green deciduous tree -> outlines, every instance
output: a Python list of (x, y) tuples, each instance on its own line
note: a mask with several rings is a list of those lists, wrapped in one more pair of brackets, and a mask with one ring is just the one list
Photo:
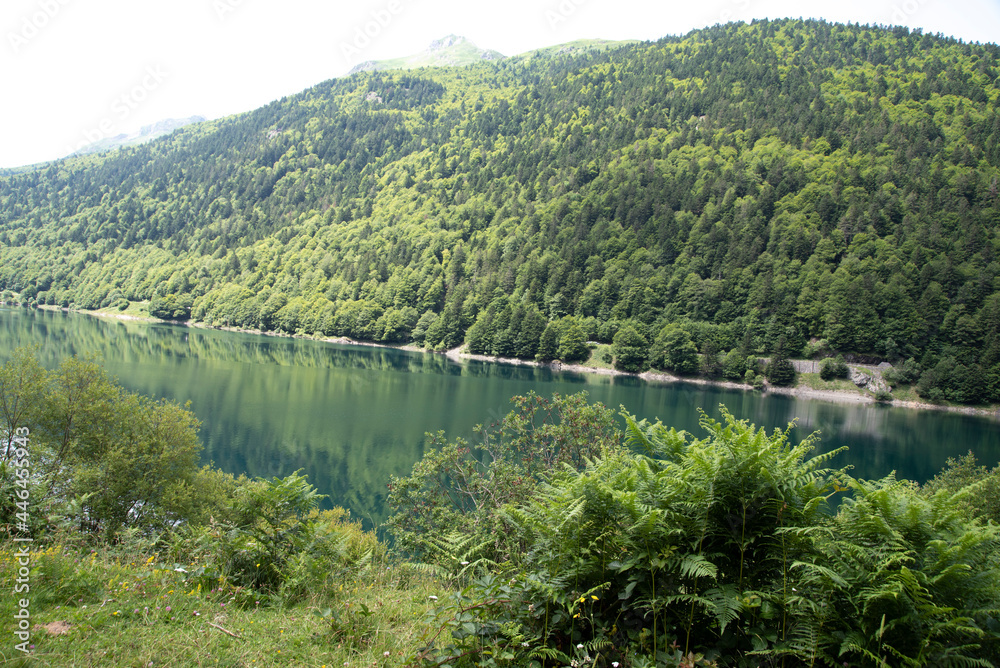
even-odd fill
[(691, 374), (696, 373), (699, 367), (699, 363), (697, 347), (691, 337), (689, 332), (675, 324), (669, 324), (663, 328), (657, 336), (652, 347), (652, 358), (654, 366), (681, 374)]
[[(0, 403), (13, 408), (3, 413), (4, 422), (29, 427), (33, 467), (39, 485), (34, 501), (54, 513), (67, 512), (83, 531), (110, 537), (127, 527), (164, 529), (198, 514), (195, 505), (205, 500), (191, 497), (190, 490), (200, 485), (198, 463), (201, 445), (197, 438), (198, 422), (188, 408), (166, 400), (156, 401), (121, 388), (93, 359), (68, 358), (53, 372), (42, 369), (30, 351), (18, 350), (0, 373), (4, 382)], [(19, 414), (18, 401), (30, 396), (31, 409)], [(21, 394), (9, 390), (15, 384)]]
[(624, 371), (635, 373), (641, 372), (648, 368), (649, 360), (649, 343), (631, 324), (626, 324), (615, 334), (612, 347), (615, 368)]
[(525, 501), (532, 496), (543, 477), (563, 467), (583, 468), (588, 460), (617, 447), (619, 440), (612, 413), (601, 404), (587, 404), (586, 393), (565, 396), (555, 395), (549, 399), (530, 393), (512, 398), (515, 408), (496, 424), (485, 428), (478, 427), (479, 440), (472, 444), (461, 438), (448, 443), (442, 433), (428, 435), (428, 452), (415, 466), (410, 476), (391, 479), (388, 505), (394, 510), (387, 523), (400, 549), (422, 559), (454, 566), (456, 555), (442, 552), (442, 545), (462, 543), (471, 551), (474, 545), (481, 548), (475, 555), (496, 562), (513, 558), (521, 549), (517, 536), (506, 532), (498, 513), (505, 504)]
[(589, 349), (586, 344), (586, 336), (578, 320), (574, 317), (565, 317), (560, 324), (561, 330), (558, 349), (558, 358), (563, 362), (585, 361), (589, 356)]

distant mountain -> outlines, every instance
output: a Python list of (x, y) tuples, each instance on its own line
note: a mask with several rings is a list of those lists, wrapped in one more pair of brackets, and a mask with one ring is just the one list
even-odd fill
[(351, 69), (350, 74), (367, 71), (398, 70), (406, 70), (424, 67), (441, 67), (470, 65), (478, 62), (502, 60), (506, 57), (498, 51), (479, 48), (463, 36), (449, 35), (441, 39), (433, 41), (426, 50), (411, 56), (387, 60), (362, 62)]
[(130, 133), (124, 133), (111, 137), (107, 137), (84, 147), (76, 151), (68, 157), (85, 155), (118, 148), (125, 146), (142, 144), (168, 134), (184, 126), (205, 121), (206, 117), (196, 116), (180, 119), (165, 119), (150, 125), (144, 126), (138, 131)]

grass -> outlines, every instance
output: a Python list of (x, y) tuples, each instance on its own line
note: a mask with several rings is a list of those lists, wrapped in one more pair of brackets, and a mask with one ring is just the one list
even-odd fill
[[(927, 399), (920, 397), (916, 390), (916, 385), (899, 385), (891, 389), (894, 400), (929, 403)], [(944, 405), (960, 405), (958, 404), (951, 404), (945, 403)]]
[(591, 350), (590, 357), (584, 362), (579, 363), (583, 366), (596, 369), (605, 369), (610, 370), (614, 369), (613, 364), (603, 361), (604, 354), (606, 353), (610, 359), (612, 346), (610, 344), (592, 343), (588, 343)]
[[(432, 595), (444, 597), (446, 587), (428, 576), (384, 563), (366, 578), (344, 581), (286, 607), (227, 584), (223, 579), (198, 577), (198, 564), (166, 564), (143, 552), (89, 551), (57, 545), (31, 554), (30, 587), (31, 639), (34, 648), (28, 657), (14, 649), (15, 640), (0, 646), (0, 664), (18, 666), (274, 666), (400, 666), (417, 647), (432, 609)], [(17, 611), (13, 577), (17, 565), (9, 542), (0, 552), (1, 585), (8, 594), (0, 598), (0, 614), (9, 621)]]
[(149, 309), (149, 301), (130, 302), (127, 308), (123, 310), (119, 310), (118, 308), (113, 306), (100, 309), (93, 311), (93, 313), (111, 316), (127, 316), (141, 318), (150, 318)]
[(855, 385), (853, 382), (847, 379), (835, 379), (828, 381), (823, 380), (818, 373), (799, 373), (797, 376), (797, 387), (804, 387), (815, 390), (828, 391), (847, 391), (859, 394), (872, 394)]

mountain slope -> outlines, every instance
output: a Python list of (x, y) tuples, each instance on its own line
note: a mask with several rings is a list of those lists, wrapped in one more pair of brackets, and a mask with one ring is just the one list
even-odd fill
[(0, 285), (42, 302), (89, 307), (152, 297), (157, 313), (215, 323), (451, 347), (467, 337), (473, 350), (506, 355), (573, 355), (580, 339), (608, 341), (628, 323), (670, 369), (669, 346), (745, 354), (798, 353), (810, 338), (866, 360), (916, 358), (926, 396), (967, 401), (1000, 397), (1000, 204), (1000, 118), (997, 109), (1000, 50), (907, 31), (791, 20), (720, 26), (649, 44), (424, 71), (363, 73), (328, 82), (245, 115), (193, 126), (147, 145), (0, 178)]
[(206, 118), (199, 116), (193, 116), (188, 118), (178, 119), (166, 119), (150, 125), (144, 126), (134, 133), (124, 133), (111, 137), (107, 137), (97, 142), (92, 143), (76, 151), (73, 155), (78, 156), (147, 142), (168, 134), (180, 128), (193, 123), (204, 122)]

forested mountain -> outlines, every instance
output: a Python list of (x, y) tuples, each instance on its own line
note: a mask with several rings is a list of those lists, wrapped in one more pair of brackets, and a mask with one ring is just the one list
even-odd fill
[(912, 31), (784, 19), (718, 26), (663, 40), (593, 51), (515, 58), (465, 67), (353, 74), (245, 114), (188, 128), (145, 145), (0, 177), (0, 286), (42, 303), (92, 308), (148, 298), (159, 315), (218, 324), (450, 347), (467, 340), (474, 351), (525, 357), (573, 357), (587, 339), (610, 342), (617, 333), (652, 352), (655, 365), (685, 371), (692, 352), (799, 355), (810, 339), (826, 339), (826, 349), (870, 360), (907, 360), (925, 396), (963, 401), (1000, 400), (1000, 115), (997, 108), (1000, 49)]

